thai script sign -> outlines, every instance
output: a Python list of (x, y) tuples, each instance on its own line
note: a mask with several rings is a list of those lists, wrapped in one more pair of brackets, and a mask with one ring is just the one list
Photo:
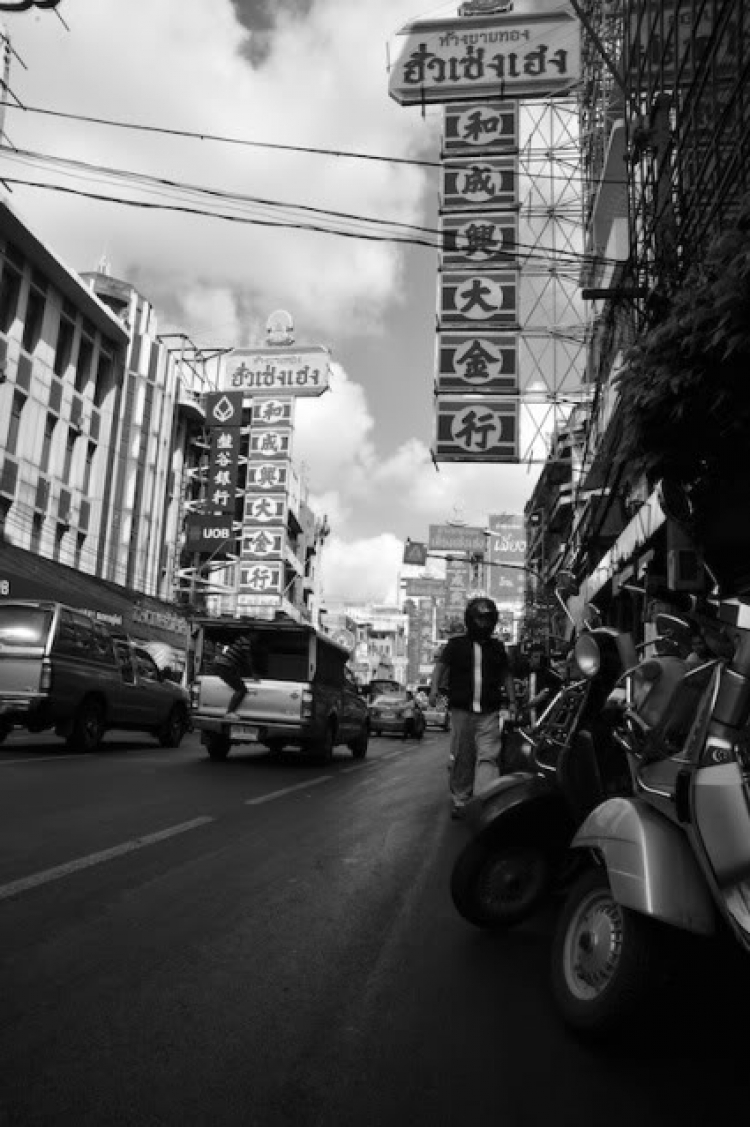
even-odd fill
[(136, 624), (152, 625), (165, 630), (180, 634), (185, 632), (186, 622), (184, 618), (166, 611), (160, 611), (136, 606), (132, 608), (131, 616), (132, 622)]
[(404, 579), (404, 592), (407, 597), (414, 598), (443, 598), (445, 591), (445, 584), (444, 579), (440, 578), (418, 577)]
[(475, 526), (433, 525), (429, 525), (429, 548), (452, 551), (463, 551), (473, 553), (483, 553), (486, 546), (487, 540), (484, 530)]
[(505, 271), (460, 272), (446, 270), (440, 275), (439, 320), (441, 328), (461, 328), (467, 331), (477, 327), (506, 329), (517, 327), (518, 277), (517, 272)]
[(273, 523), (284, 523), (286, 514), (286, 498), (283, 494), (279, 496), (262, 494), (260, 495), (246, 496), (243, 524), (251, 526), (255, 525), (266, 526)]
[(504, 152), (515, 151), (518, 146), (518, 107), (516, 101), (502, 102), (484, 102), (467, 106), (446, 106), (445, 111), (443, 146), (443, 155), (450, 158), (460, 156), (474, 157), (495, 151)]
[(442, 182), (441, 205), (444, 210), (468, 209), (472, 210), (513, 206), (518, 202), (517, 175), (517, 157), (497, 156), (471, 160), (444, 160), (442, 167)]
[(443, 215), (440, 222), (442, 262), (445, 267), (475, 269), (485, 266), (512, 265), (517, 253), (518, 229), (518, 219), (515, 213), (489, 213), (464, 215), (459, 214)]
[(425, 20), (407, 24), (399, 31), (389, 77), (389, 95), (402, 106), (474, 100), (479, 97), (535, 97), (566, 93), (580, 77), (580, 31), (578, 22), (571, 11), (559, 10), (554, 12), (522, 15), (501, 14), (465, 19)]
[(438, 393), (469, 394), (492, 394), (515, 393), (518, 387), (517, 368), (518, 341), (516, 336), (496, 334), (479, 335), (451, 333), (443, 333), (438, 335), (436, 389)]
[(436, 429), (434, 451), (435, 460), (459, 461), (518, 462), (518, 401), (499, 398), (479, 398), (472, 400), (467, 397), (456, 399), (438, 396), (436, 400)]
[(488, 523), (491, 533), (488, 546), (488, 558), (490, 562), (499, 565), (488, 568), (490, 593), (497, 601), (523, 603), (528, 573), (524, 569), (526, 554), (526, 540), (524, 518), (519, 514), (490, 514)]
[(283, 347), (251, 349), (236, 349), (225, 358), (223, 382), (225, 389), (242, 390), (246, 398), (259, 395), (282, 394), (286, 396), (319, 396), (329, 387), (329, 371), (330, 355), (329, 350), (321, 346)]

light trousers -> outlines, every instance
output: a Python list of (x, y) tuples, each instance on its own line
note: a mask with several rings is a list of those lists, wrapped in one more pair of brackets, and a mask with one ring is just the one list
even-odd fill
[(479, 794), (493, 784), (499, 776), (499, 759), (501, 748), (501, 732), (498, 711), (478, 713), (453, 708), (451, 712), (451, 752), (450, 791), (455, 804), (463, 804), (475, 794)]

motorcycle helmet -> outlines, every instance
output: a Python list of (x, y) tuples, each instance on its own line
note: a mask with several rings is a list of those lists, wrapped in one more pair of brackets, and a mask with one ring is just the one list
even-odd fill
[(470, 600), (465, 609), (465, 622), (468, 635), (475, 641), (481, 642), (489, 639), (494, 632), (499, 620), (499, 613), (496, 605), (493, 600), (483, 596)]

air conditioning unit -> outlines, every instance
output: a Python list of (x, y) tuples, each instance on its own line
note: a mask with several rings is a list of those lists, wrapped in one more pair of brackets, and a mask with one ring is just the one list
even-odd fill
[(667, 586), (671, 589), (677, 591), (700, 591), (704, 585), (704, 572), (703, 565), (700, 555), (692, 548), (682, 547), (672, 549), (667, 552)]

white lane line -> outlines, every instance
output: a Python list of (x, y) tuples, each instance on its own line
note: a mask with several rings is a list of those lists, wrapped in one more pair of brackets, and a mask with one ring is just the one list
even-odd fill
[(334, 778), (330, 775), (324, 775), (308, 781), (268, 793), (260, 797), (245, 801), (245, 804), (250, 806), (259, 805), (266, 802), (271, 801), (297, 791), (304, 790)]
[(69, 755), (58, 755), (46, 757), (18, 759), (8, 760), (0, 759), (0, 766), (19, 764), (48, 762), (66, 759), (87, 759), (91, 758), (83, 753)]
[(11, 882), (0, 887), (0, 900), (2, 900), (96, 865), (127, 854), (213, 822), (214, 818), (210, 816), (202, 816), (187, 822), (129, 841), (117, 846), (95, 853)]

